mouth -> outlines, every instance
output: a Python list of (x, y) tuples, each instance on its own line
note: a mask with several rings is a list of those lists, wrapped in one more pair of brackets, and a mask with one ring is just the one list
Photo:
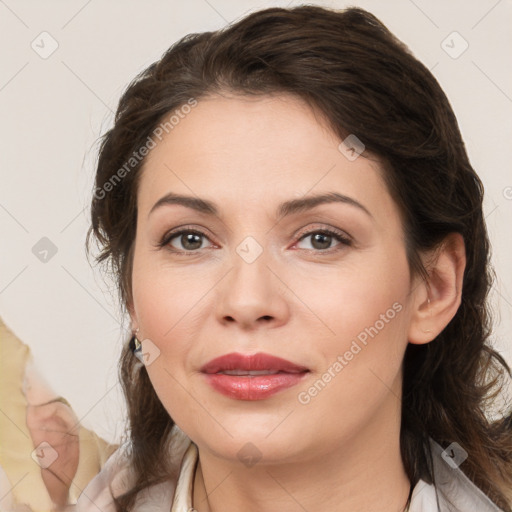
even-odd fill
[(212, 360), (201, 368), (209, 385), (216, 391), (232, 399), (252, 401), (265, 399), (281, 391), (296, 385), (302, 381), (310, 370), (305, 367), (284, 359), (261, 353), (250, 355), (232, 353)]
[(238, 369), (236, 370), (228, 370), (216, 372), (216, 374), (228, 375), (235, 376), (251, 376), (272, 375), (290, 373), (304, 373), (299, 371), (293, 372), (288, 372), (277, 370), (254, 370), (250, 371)]
[(210, 361), (201, 367), (200, 371), (209, 374), (216, 374), (235, 375), (240, 376), (244, 375), (248, 376), (253, 375), (270, 375), (280, 373), (287, 373), (294, 374), (309, 371), (306, 367), (282, 358), (268, 354), (262, 353), (250, 354), (231, 353), (218, 357)]

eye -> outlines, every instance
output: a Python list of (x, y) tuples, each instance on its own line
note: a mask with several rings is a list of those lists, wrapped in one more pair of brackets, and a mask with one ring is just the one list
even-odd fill
[[(209, 239), (206, 234), (195, 229), (187, 228), (181, 228), (181, 229), (165, 234), (157, 246), (161, 248), (165, 247), (172, 252), (179, 254), (188, 254), (192, 255), (208, 246), (203, 246), (204, 241)], [(298, 244), (311, 237), (310, 247), (298, 247), (305, 250), (317, 252), (332, 252), (341, 249), (337, 246), (352, 246), (352, 240), (347, 236), (339, 232), (329, 229), (319, 229), (302, 234), (296, 244)], [(336, 246), (332, 246), (333, 241), (339, 242)]]
[(331, 252), (330, 249), (337, 250), (336, 246), (332, 247), (333, 240), (339, 241), (339, 245), (349, 246), (353, 243), (348, 237), (338, 232), (328, 229), (324, 229), (307, 232), (300, 237), (298, 243), (308, 238), (312, 238), (310, 244), (311, 248), (306, 247), (305, 250), (313, 250), (316, 252)]
[(179, 253), (183, 253), (194, 252), (203, 248), (203, 239), (208, 239), (205, 234), (199, 231), (190, 229), (180, 229), (182, 230), (172, 232), (165, 235), (159, 244), (160, 247), (168, 246), (171, 251)]

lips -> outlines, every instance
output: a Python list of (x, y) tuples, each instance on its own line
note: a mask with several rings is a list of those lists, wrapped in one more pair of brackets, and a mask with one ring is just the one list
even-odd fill
[(278, 357), (263, 353), (258, 353), (250, 355), (246, 355), (238, 353), (231, 353), (218, 357), (210, 361), (201, 367), (201, 372), (208, 374), (215, 374), (219, 373), (227, 375), (236, 375), (240, 376), (245, 375), (249, 376), (264, 375), (268, 375), (280, 373), (287, 373), (294, 374), (308, 371), (308, 368)]
[(309, 371), (306, 367), (296, 364), (284, 359), (262, 353), (251, 355), (245, 355), (237, 353), (232, 353), (217, 358), (204, 365), (201, 370), (207, 383), (215, 390), (231, 399), (253, 401), (266, 399), (279, 392), (292, 387), (303, 381)]

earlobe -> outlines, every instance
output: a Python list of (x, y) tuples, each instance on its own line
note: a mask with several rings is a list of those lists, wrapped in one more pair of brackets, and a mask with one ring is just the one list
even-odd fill
[(455, 315), (461, 303), (463, 277), (466, 264), (465, 248), (463, 237), (458, 233), (450, 233), (443, 241), (428, 269), (429, 278), (427, 283), (422, 282), (415, 290), (414, 310), (412, 314), (408, 337), (409, 342), (415, 344), (425, 344), (435, 339), (449, 323)]

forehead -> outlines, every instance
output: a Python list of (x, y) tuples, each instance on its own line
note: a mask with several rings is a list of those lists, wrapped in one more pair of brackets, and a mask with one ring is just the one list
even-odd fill
[(214, 96), (200, 101), (168, 131), (146, 157), (139, 186), (139, 209), (147, 212), (160, 197), (169, 191), (210, 198), (222, 206), (224, 200), (246, 207), (254, 205), (262, 209), (275, 203), (309, 194), (335, 190), (368, 205), (375, 212), (389, 215), (394, 207), (383, 180), (380, 165), (375, 159), (363, 157), (350, 161), (338, 148), (341, 141), (329, 128), (321, 116), (300, 99), (287, 94), (261, 97), (231, 96)]

